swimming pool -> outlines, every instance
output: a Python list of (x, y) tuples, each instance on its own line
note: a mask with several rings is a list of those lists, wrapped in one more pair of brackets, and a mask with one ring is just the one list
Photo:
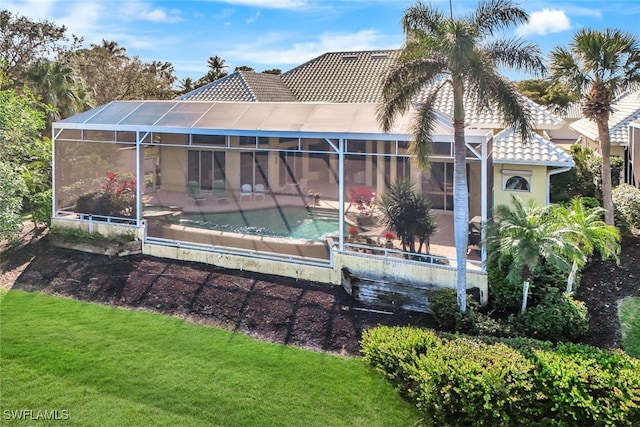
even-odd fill
[(184, 213), (179, 223), (183, 225), (213, 230), (227, 231), (255, 235), (278, 237), (288, 237), (309, 240), (323, 240), (332, 235), (336, 235), (339, 230), (338, 212), (313, 210), (301, 207), (274, 207), (265, 209), (234, 212), (214, 213)]

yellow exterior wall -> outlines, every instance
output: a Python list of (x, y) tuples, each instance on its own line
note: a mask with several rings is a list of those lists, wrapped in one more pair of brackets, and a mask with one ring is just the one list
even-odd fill
[(160, 164), (161, 174), (161, 189), (167, 191), (186, 191), (187, 154), (187, 150), (182, 147), (172, 147), (162, 146), (160, 150), (161, 156)]
[[(524, 200), (532, 198), (536, 200), (539, 205), (543, 206), (547, 204), (547, 166), (517, 165), (502, 165), (498, 164), (494, 166), (494, 207), (501, 204), (506, 205), (510, 204), (511, 195), (518, 196)], [(502, 170), (515, 171), (520, 171), (532, 174), (527, 177), (523, 172), (523, 176), (529, 180), (530, 187), (530, 191), (503, 190), (506, 180), (514, 174), (507, 175), (503, 175)]]

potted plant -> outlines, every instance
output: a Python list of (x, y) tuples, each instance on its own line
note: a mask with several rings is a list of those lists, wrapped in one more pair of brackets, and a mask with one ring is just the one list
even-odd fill
[(384, 236), (385, 240), (385, 247), (390, 248), (394, 248), (393, 241), (396, 237), (394, 233), (390, 231), (386, 231), (383, 236)]
[(350, 241), (354, 241), (356, 238), (359, 232), (359, 228), (353, 225), (349, 227), (348, 230), (350, 237)]
[(356, 220), (358, 224), (363, 225), (368, 224), (372, 222), (372, 215), (374, 206), (373, 201), (376, 194), (366, 187), (360, 186), (352, 188), (349, 192), (350, 204), (355, 206), (358, 212), (357, 215)]

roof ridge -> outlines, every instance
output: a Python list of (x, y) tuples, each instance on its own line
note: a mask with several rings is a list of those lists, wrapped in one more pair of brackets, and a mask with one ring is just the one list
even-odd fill
[[(247, 81), (243, 73), (246, 71), (243, 71), (239, 70), (234, 72), (234, 74), (237, 73), (240, 77), (241, 81), (245, 88), (248, 92), (252, 101), (258, 101), (257, 97), (253, 90)], [(255, 73), (255, 71), (248, 71), (246, 72), (251, 72)]]

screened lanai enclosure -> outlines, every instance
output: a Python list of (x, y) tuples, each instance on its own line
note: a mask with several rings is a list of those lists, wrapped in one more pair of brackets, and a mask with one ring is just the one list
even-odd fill
[[(432, 167), (428, 172), (420, 171), (409, 152), (411, 114), (401, 118), (392, 133), (383, 134), (375, 121), (377, 104), (261, 103), (174, 101), (121, 101), (104, 105), (54, 124), (54, 220), (130, 227), (139, 230), (148, 253), (161, 247), (204, 252), (209, 263), (224, 256), (241, 257), (245, 266), (267, 260), (335, 269), (336, 253), (453, 268), (447, 258), (453, 257), (452, 241), (453, 177), (452, 129), (445, 122), (436, 129), (432, 153)], [(398, 240), (388, 239), (390, 229), (382, 224), (377, 202), (398, 179), (408, 179), (429, 198), (437, 218), (441, 241), (431, 239), (433, 244), (408, 258)], [(470, 217), (487, 218), (489, 150), (490, 136), (483, 132), (471, 132), (467, 139), (470, 192)], [(479, 271), (481, 258), (479, 251), (470, 265)]]

